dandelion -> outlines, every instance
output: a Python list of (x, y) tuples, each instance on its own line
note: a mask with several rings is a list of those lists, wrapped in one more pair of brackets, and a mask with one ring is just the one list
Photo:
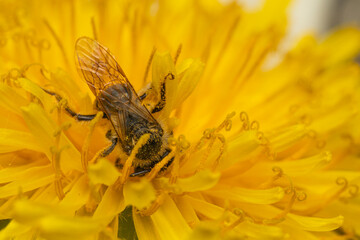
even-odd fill
[[(247, 13), (235, 3), (225, 5), (215, 1), (39, 1), (0, 1), (0, 70), (2, 81), (0, 85), (0, 183), (1, 239), (244, 239), (348, 239), (360, 236), (359, 186), (360, 173), (359, 148), (359, 66), (352, 60), (360, 51), (360, 32), (353, 28), (340, 29), (321, 40), (306, 36), (277, 63), (271, 62), (272, 53), (277, 51), (286, 29), (286, 9), (288, 1), (266, 2), (261, 10)], [(94, 110), (93, 103), (95, 97), (76, 70), (76, 63), (73, 59), (75, 42), (81, 36), (90, 37), (108, 48), (113, 54), (137, 92), (147, 94), (142, 104), (150, 109), (164, 97), (162, 109), (153, 114), (168, 136), (162, 140), (171, 151), (144, 176), (129, 177), (135, 170), (136, 154), (149, 136), (145, 134), (137, 142), (128, 156), (118, 143), (108, 156), (102, 157), (102, 151), (111, 144), (105, 135), (111, 127), (103, 112)], [(86, 123), (77, 120), (68, 113), (92, 115), (92, 119)]]

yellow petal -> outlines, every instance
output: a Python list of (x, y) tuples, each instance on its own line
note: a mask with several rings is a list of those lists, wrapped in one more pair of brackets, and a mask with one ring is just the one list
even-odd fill
[[(50, 150), (52, 147), (56, 146), (54, 134), (59, 130), (55, 123), (43, 109), (39, 105), (31, 103), (29, 106), (21, 108), (24, 120), (25, 120), (27, 125), (37, 142), (49, 159), (52, 159), (52, 154)], [(60, 164), (63, 171), (73, 170), (74, 169), (82, 171), (80, 156), (79, 152), (65, 135), (61, 134), (59, 148), (66, 147), (61, 154), (61, 162)]]
[(65, 209), (70, 213), (76, 214), (75, 213), (76, 211), (84, 205), (85, 205), (88, 200), (90, 192), (90, 189), (88, 183), (87, 177), (83, 174), (74, 184), (69, 192), (67, 192), (64, 198), (59, 204), (59, 206), (64, 208)]
[(206, 191), (207, 194), (212, 196), (226, 200), (232, 200), (241, 202), (245, 202), (257, 204), (272, 204), (277, 202), (281, 200), (284, 195), (284, 191), (281, 187), (277, 187), (269, 189), (259, 190), (261, 189), (248, 189), (236, 187), (230, 187), (218, 185), (210, 191)]
[(221, 239), (221, 229), (218, 225), (213, 222), (201, 222), (200, 224), (195, 227), (195, 228), (188, 237), (187, 239), (190, 240), (217, 240)]
[[(338, 63), (348, 60), (348, 59), (356, 57), (360, 50), (360, 32), (354, 28), (349, 27), (338, 30), (334, 32), (328, 37), (325, 40), (320, 46), (320, 50), (326, 55), (326, 61), (328, 65), (332, 65)], [(336, 51), (329, 51), (329, 49), (333, 49), (336, 48)]]
[(171, 198), (168, 196), (160, 207), (151, 217), (155, 226), (156, 226), (158, 232), (161, 239), (172, 239), (174, 240), (179, 239), (183, 239), (189, 234), (191, 230), (184, 219), (176, 206)]
[(183, 196), (177, 196), (173, 198), (175, 202), (182, 215), (188, 224), (188, 225), (192, 227), (196, 225), (200, 221), (194, 209), (189, 201)]
[(117, 179), (120, 175), (120, 173), (115, 166), (106, 159), (105, 158), (101, 158), (94, 164), (90, 164), (88, 167), (88, 174), (90, 181), (94, 184), (104, 184), (108, 186), (114, 184)]
[(4, 183), (16, 181), (21, 181), (25, 180), (30, 177), (38, 170), (40, 174), (43, 171), (50, 173), (51, 173), (51, 169), (50, 165), (46, 165), (46, 166), (43, 165), (39, 162), (29, 162), (29, 164), (25, 164), (23, 165), (6, 168), (0, 170), (0, 183)]
[[(322, 152), (322, 153), (309, 157), (301, 159), (297, 159), (296, 161), (283, 161), (275, 164), (273, 163), (270, 165), (280, 167), (285, 173), (290, 175), (292, 176), (296, 176), (303, 175), (320, 168), (325, 166), (326, 164), (330, 163), (332, 157), (330, 152)], [(271, 167), (268, 163), (269, 168)]]
[(17, 239), (32, 239), (30, 238), (34, 235), (33, 234), (30, 230), (31, 230), (29, 226), (25, 226), (15, 221), (11, 221), (5, 228), (0, 231), (0, 239)]
[[(245, 221), (236, 227), (235, 230), (240, 233), (255, 239), (283, 239), (284, 234), (281, 228), (272, 226), (267, 226), (253, 223)], [(225, 209), (222, 208), (214, 204), (212, 204), (204, 200), (198, 199), (192, 197), (186, 196), (187, 199), (191, 204), (198, 214), (207, 218), (217, 220), (224, 216)], [(230, 213), (229, 212), (230, 222), (234, 221), (239, 217), (234, 214)]]
[(174, 108), (175, 108), (179, 107), (182, 102), (186, 100), (188, 97), (193, 91), (197, 85), (198, 81), (199, 81), (204, 69), (204, 63), (198, 60), (189, 59), (188, 58), (184, 64), (188, 67), (183, 71), (185, 72), (179, 72), (179, 76), (180, 80), (177, 91), (174, 104)]
[(48, 216), (39, 220), (39, 221), (36, 227), (40, 230), (40, 235), (48, 239), (60, 240), (75, 239), (73, 240), (80, 239), (88, 239), (92, 235), (98, 232), (104, 227), (102, 220), (95, 220), (91, 218), (87, 217), (64, 217), (52, 216)]
[(336, 108), (331, 111), (325, 112), (322, 114), (311, 123), (309, 127), (312, 129), (314, 129), (317, 133), (321, 134), (332, 131), (332, 130), (337, 128), (343, 124), (347, 121), (358, 112), (357, 106), (355, 106), (351, 104), (341, 104), (341, 107)]
[(29, 133), (10, 129), (7, 129), (3, 128), (5, 129), (0, 129), (0, 153), (3, 153), (10, 152), (22, 149), (27, 149), (37, 151), (41, 151), (41, 149), (38, 145), (34, 140), (33, 136)]
[(11, 211), (13, 218), (18, 222), (32, 225), (37, 224), (37, 221), (41, 218), (51, 214), (58, 215), (63, 215), (64, 213), (60, 208), (56, 209), (52, 206), (33, 202), (27, 199), (19, 199), (14, 202), (13, 207)]
[(71, 78), (68, 73), (63, 70), (59, 68), (55, 70), (57, 71), (51, 72), (50, 79), (50, 83), (56, 88), (54, 89), (59, 89), (63, 92), (65, 92), (66, 96), (71, 99), (69, 101), (72, 103), (77, 103), (77, 105), (83, 109), (93, 110), (92, 109), (92, 104), (88, 94), (84, 94), (84, 92), (90, 93), (90, 92), (89, 88), (85, 87), (85, 83), (81, 81), (82, 86), (80, 88), (79, 86), (75, 80), (75, 79)]
[(152, 219), (150, 216), (141, 216), (137, 214), (133, 214), (133, 219), (137, 235), (139, 239), (140, 240), (148, 240), (161, 239)]
[(46, 165), (48, 166), (34, 167), (15, 174), (11, 176), (8, 176), (8, 180), (13, 181), (9, 183), (0, 187), (0, 198), (2, 198), (16, 195), (20, 192), (26, 192), (49, 184), (54, 181), (54, 172), (52, 166)]
[(305, 127), (304, 125), (300, 124), (296, 125), (290, 126), (289, 127), (282, 129), (278, 131), (274, 135), (270, 133), (268, 134), (268, 138), (270, 142), (272, 147), (277, 151), (282, 151), (284, 150), (295, 143), (306, 135), (308, 131)]
[[(314, 181), (314, 179), (310, 179), (308, 174), (322, 168), (327, 165), (326, 164), (330, 163), (331, 155), (327, 152), (323, 152), (323, 153), (305, 158), (291, 161), (271, 162), (261, 162), (252, 167), (251, 169), (238, 178), (245, 179), (252, 177), (257, 179), (260, 181), (267, 181), (266, 179), (273, 177), (275, 173), (273, 171), (274, 168), (280, 168), (282, 171), (290, 176), (296, 177), (299, 176), (304, 176), (310, 182)], [(331, 185), (334, 182), (324, 181)]]
[(360, 234), (360, 224), (359, 220), (360, 212), (360, 205), (359, 205), (357, 200), (353, 199), (353, 201), (342, 201), (334, 202), (328, 206), (327, 207), (324, 211), (335, 215), (340, 214), (344, 215), (344, 223), (342, 227), (345, 229), (354, 229), (355, 234), (358, 235)]
[(50, 150), (51, 146), (55, 145), (54, 138), (52, 134), (55, 132), (56, 127), (54, 122), (50, 118), (44, 111), (41, 107), (36, 104), (31, 104), (28, 106), (22, 108), (24, 120), (25, 120), (27, 124), (29, 129), (33, 134), (36, 139), (43, 148), (43, 150), (47, 155), (50, 160), (51, 156)]
[[(277, 1), (277, 4), (273, 4), (273, 2), (269, 0), (266, 0), (264, 4), (263, 8), (259, 13), (261, 17), (261, 18), (258, 24), (262, 23), (263, 25), (267, 27), (271, 27), (275, 28), (275, 26), (280, 29), (283, 30), (285, 29), (287, 20), (287, 16), (286, 14), (288, 6), (290, 2), (290, 0), (283, 0)], [(279, 30), (277, 29), (272, 29), (275, 30)]]
[(288, 224), (283, 224), (284, 228), (284, 231), (289, 234), (289, 239), (296, 240), (305, 240), (303, 239), (310, 240), (319, 240), (319, 239), (316, 235), (316, 233), (312, 233), (298, 228), (296, 228), (296, 226)]
[(193, 175), (187, 178), (178, 178), (176, 183), (174, 184), (170, 184), (168, 178), (161, 178), (157, 179), (157, 181), (163, 188), (167, 188), (178, 193), (189, 192), (193, 192), (206, 190), (216, 185), (219, 180), (220, 176), (220, 173), (216, 172), (216, 173), (209, 170), (202, 170), (204, 171), (200, 171)]
[(51, 96), (43, 91), (40, 87), (33, 82), (28, 79), (24, 78), (19, 78), (18, 80), (20, 84), (21, 87), (25, 90), (29, 92), (39, 99), (43, 105), (44, 105), (45, 109), (50, 110), (54, 105), (54, 101), (51, 100)]
[(225, 169), (239, 162), (249, 159), (252, 155), (253, 152), (254, 154), (260, 145), (260, 143), (258, 139), (256, 131), (245, 131), (243, 132), (238, 134), (234, 137), (228, 141), (226, 153), (225, 152), (226, 156), (220, 161), (219, 168), (221, 169)]
[[(152, 79), (152, 84), (154, 88), (160, 95), (161, 88), (161, 84), (166, 81), (166, 104), (162, 112), (162, 116), (169, 116), (174, 104), (178, 83), (178, 78), (177, 80), (176, 72), (173, 60), (169, 53), (155, 53), (153, 60)], [(172, 76), (168, 75), (171, 74)]]
[(132, 205), (139, 209), (142, 209), (148, 207), (155, 199), (156, 198), (155, 191), (152, 185), (149, 181), (144, 178), (141, 178), (139, 182), (131, 181), (127, 181), (124, 186), (124, 197), (126, 205)]
[(282, 229), (282, 228), (275, 226), (269, 226), (248, 222), (244, 222), (235, 229), (238, 231), (244, 234), (251, 239), (260, 239), (258, 240), (267, 239), (271, 240), (280, 239), (284, 239), (286, 235), (284, 233)]
[(188, 178), (179, 178), (177, 181), (176, 186), (180, 188), (182, 192), (189, 192), (202, 191), (213, 187), (218, 182), (220, 177), (220, 173), (216, 172), (212, 172), (209, 170), (202, 170), (204, 171), (200, 171), (192, 176)]
[(93, 215), (94, 218), (103, 219), (104, 223), (109, 223), (113, 218), (115, 216), (124, 210), (125, 208), (123, 193), (122, 189), (118, 189), (116, 186), (112, 185), (107, 188), (106, 191), (102, 197), (101, 201), (95, 211)]
[(33, 202), (25, 199), (19, 199), (14, 204), (12, 211), (13, 218), (19, 222), (36, 228), (41, 236), (51, 239), (83, 239), (87, 236), (95, 233), (101, 230), (104, 226), (103, 221), (94, 219), (87, 217), (80, 217), (66, 216), (66, 212), (62, 208)]
[(223, 215), (224, 211), (224, 209), (214, 204), (212, 204), (204, 200), (195, 198), (187, 195), (183, 197), (192, 205), (192, 206), (196, 212), (210, 219), (218, 219)]
[(28, 105), (28, 100), (23, 97), (14, 89), (3, 83), (0, 83), (0, 106), (6, 109), (19, 115), (21, 115), (21, 112), (20, 107)]
[(342, 226), (344, 219), (342, 216), (338, 216), (333, 218), (322, 218), (312, 217), (302, 216), (293, 214), (289, 214), (288, 213), (286, 222), (287, 221), (291, 222), (296, 225), (300, 228), (304, 230), (311, 231), (331, 231), (336, 229)]

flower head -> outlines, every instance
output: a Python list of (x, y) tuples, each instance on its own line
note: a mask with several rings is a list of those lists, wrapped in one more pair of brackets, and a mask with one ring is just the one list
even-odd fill
[[(359, 66), (351, 60), (360, 51), (360, 32), (353, 28), (340, 29), (321, 41), (307, 35), (291, 50), (283, 54), (281, 62), (275, 63), (271, 54), (277, 51), (286, 29), (286, 8), (289, 1), (266, 2), (261, 10), (247, 13), (235, 3), (224, 5), (216, 1), (51, 1), (0, 2), (1, 60), (0, 108), (3, 116), (0, 120), (0, 179), (1, 219), (12, 219), (0, 233), (1, 239), (95, 239), (137, 238), (142, 239), (284, 239), (348, 238), (360, 235), (360, 226), (356, 220), (360, 214), (358, 192), (360, 175), (359, 154)], [(103, 106), (94, 108), (96, 89), (88, 87), (76, 70), (79, 59), (73, 60), (75, 42), (81, 36), (87, 36), (103, 45), (108, 54), (112, 53), (130, 83), (141, 98), (140, 108), (147, 109), (163, 131), (158, 158), (146, 157), (140, 158), (138, 154), (152, 136), (150, 130), (133, 139), (123, 128), (116, 132), (117, 123)], [(111, 147), (110, 128), (122, 142)], [(138, 167), (148, 172), (131, 178)], [(78, 114), (90, 116), (87, 123), (81, 122)], [(86, 65), (86, 71), (94, 72), (93, 65)], [(125, 151), (131, 142), (131, 151)]]

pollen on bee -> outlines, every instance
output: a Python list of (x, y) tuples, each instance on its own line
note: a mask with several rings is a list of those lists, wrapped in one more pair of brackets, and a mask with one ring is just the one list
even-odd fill
[(150, 134), (145, 134), (143, 135), (142, 135), (134, 147), (130, 155), (125, 162), (122, 172), (122, 175), (120, 180), (120, 184), (123, 184), (129, 176), (131, 168), (135, 159), (136, 154), (138, 154), (140, 148), (145, 145), (150, 138)]

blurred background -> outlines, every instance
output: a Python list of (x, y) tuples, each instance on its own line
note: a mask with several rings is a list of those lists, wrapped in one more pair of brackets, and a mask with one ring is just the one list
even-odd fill
[[(308, 33), (312, 33), (321, 38), (331, 31), (335, 28), (343, 26), (355, 26), (360, 28), (360, 0), (292, 0), (288, 13), (289, 17), (288, 35), (283, 44), (285, 48), (286, 48), (292, 45), (302, 36)], [(264, 0), (237, 0), (249, 10), (254, 10), (260, 7)], [(275, 0), (273, 4), (277, 4)], [(360, 57), (357, 58), (360, 62)]]
[[(292, 41), (307, 33), (313, 33), (321, 37), (332, 29), (342, 25), (354, 25), (360, 28), (360, 0), (293, 0), (289, 10), (289, 41)], [(245, 5), (247, 9), (251, 10), (260, 7), (263, 1), (264, 0), (236, 0)], [(273, 4), (277, 4), (275, 0)]]
[(312, 32), (321, 37), (332, 29), (344, 25), (352, 25), (360, 27), (360, 0), (295, 0), (289, 10), (289, 15), (290, 19), (289, 26), (289, 36), (290, 40), (296, 38), (305, 33)]

